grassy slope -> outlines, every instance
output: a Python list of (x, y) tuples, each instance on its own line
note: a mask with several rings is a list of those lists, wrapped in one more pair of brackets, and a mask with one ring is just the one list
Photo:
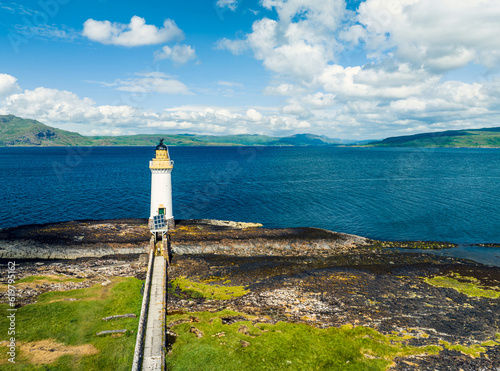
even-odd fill
[(35, 120), (24, 119), (11, 115), (0, 116), (0, 146), (13, 145), (63, 145), (69, 146), (78, 145), (92, 145), (92, 140), (79, 134), (47, 126)]
[[(114, 278), (111, 285), (105, 286), (97, 285), (88, 289), (82, 289), (63, 292), (51, 292), (40, 295), (38, 302), (18, 309), (16, 313), (16, 341), (24, 343), (48, 339), (67, 345), (76, 345), (91, 344), (99, 350), (99, 354), (81, 357), (66, 355), (62, 356), (54, 363), (50, 365), (50, 369), (59, 370), (129, 370), (132, 363), (138, 322), (138, 318), (128, 318), (106, 322), (100, 319), (112, 315), (130, 313), (139, 315), (142, 298), (140, 291), (142, 281), (132, 278)], [(26, 354), (20, 353), (18, 347), (16, 360), (16, 364), (9, 367), (10, 370), (43, 370), (48, 368), (41, 365), (34, 365), (29, 362)], [(113, 338), (109, 336), (100, 337), (94, 336), (97, 332), (112, 329), (129, 329), (128, 335)], [(0, 320), (0, 328), (5, 329), (9, 327), (6, 315), (1, 315)], [(5, 365), (7, 354), (3, 350), (0, 354), (0, 370)], [(0, 335), (0, 341), (9, 339), (7, 331), (3, 331)], [(0, 313), (7, 313), (7, 304), (0, 304)], [(65, 299), (81, 299), (77, 301), (66, 301)]]
[[(199, 312), (168, 316), (167, 320), (178, 337), (173, 345), (172, 352), (167, 358), (167, 370), (200, 370), (209, 365), (211, 370), (311, 370), (385, 370), (395, 356), (429, 353), (434, 354), (439, 352), (440, 348), (436, 346), (417, 347), (409, 346), (405, 337), (383, 335), (371, 328), (346, 326), (339, 328), (321, 329), (303, 324), (297, 324), (280, 322), (274, 325), (266, 323), (254, 323), (251, 317), (240, 313), (225, 310), (220, 312)], [(238, 322), (229, 325), (223, 324), (221, 318), (240, 317)], [(192, 326), (202, 332), (202, 337), (195, 336), (192, 332)], [(249, 320), (241, 320), (245, 316)]]
[[(348, 325), (323, 329), (303, 324), (280, 322), (273, 324), (258, 322), (265, 317), (257, 317), (225, 309), (218, 312), (189, 312), (167, 315), (167, 322), (172, 330), (177, 336), (167, 357), (167, 370), (198, 370), (205, 369), (225, 371), (232, 370), (275, 370), (279, 369), (300, 370), (387, 370), (395, 357), (403, 357), (412, 355), (437, 354), (444, 349), (454, 350), (477, 357), (486, 351), (486, 347), (499, 346), (500, 334), (485, 343), (468, 346), (441, 341), (437, 344), (419, 347), (409, 345), (409, 341), (414, 337), (403, 332), (384, 335), (373, 329), (361, 326), (355, 327)], [(177, 278), (169, 283), (169, 295), (180, 296), (188, 299), (199, 298), (221, 299), (221, 287), (232, 294), (225, 298), (240, 296), (242, 287), (214, 285)], [(470, 281), (475, 279), (468, 277), (459, 277), (463, 280)], [(234, 317), (234, 323), (229, 324), (225, 321)]]
[(158, 135), (138, 135), (124, 136), (106, 137), (101, 136), (89, 137), (96, 142), (96, 145), (156, 145), (159, 138), (164, 138), (164, 143), (168, 145), (198, 146), (215, 145), (272, 145), (276, 138), (261, 136), (245, 135), (223, 136), (193, 135), (186, 134), (172, 135), (156, 134)]
[(426, 147), (430, 148), (435, 147), (500, 147), (500, 128), (485, 128), (487, 129), (467, 130), (460, 130), (431, 133), (418, 134), (414, 135), (388, 138), (376, 143), (371, 144), (368, 146), (385, 147)]

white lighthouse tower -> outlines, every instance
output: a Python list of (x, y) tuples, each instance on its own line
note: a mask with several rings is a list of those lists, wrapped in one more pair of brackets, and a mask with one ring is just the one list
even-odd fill
[(160, 215), (163, 215), (167, 229), (171, 229), (175, 227), (172, 208), (172, 197), (171, 174), (174, 162), (170, 159), (167, 146), (163, 142), (162, 138), (156, 148), (156, 154), (150, 163), (149, 167), (152, 173), (151, 184), (151, 197), (150, 220), (150, 226), (154, 229), (153, 217)]

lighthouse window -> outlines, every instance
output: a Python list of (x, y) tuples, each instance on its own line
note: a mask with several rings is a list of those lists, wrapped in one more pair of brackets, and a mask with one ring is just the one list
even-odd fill
[(165, 213), (165, 208), (160, 208), (158, 209), (159, 215), (164, 215)]

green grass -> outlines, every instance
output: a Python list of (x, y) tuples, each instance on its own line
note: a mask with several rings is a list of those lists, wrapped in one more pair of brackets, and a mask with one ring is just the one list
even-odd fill
[[(437, 276), (432, 278), (425, 278), (425, 282), (433, 286), (439, 287), (450, 288), (454, 289), (463, 294), (470, 296), (477, 297), (496, 298), (500, 297), (500, 291), (486, 289), (479, 286), (476, 279), (471, 277), (459, 277), (462, 281), (449, 277), (441, 276)], [(469, 281), (467, 282), (461, 282), (463, 281)]]
[(171, 283), (171, 288), (169, 288), (169, 294), (175, 295), (175, 289), (178, 288), (185, 294), (191, 298), (203, 298), (215, 300), (228, 300), (232, 298), (242, 296), (249, 292), (242, 286), (225, 286), (214, 284), (205, 284), (189, 280), (183, 277), (175, 278)]
[[(54, 363), (50, 365), (50, 370), (129, 370), (132, 363), (137, 327), (139, 318), (127, 318), (114, 321), (102, 321), (103, 317), (119, 314), (132, 313), (139, 315), (142, 298), (140, 291), (142, 281), (135, 278), (114, 278), (109, 286), (96, 285), (90, 288), (59, 292), (51, 292), (40, 295), (38, 302), (18, 309), (16, 313), (16, 341), (24, 343), (48, 339), (67, 345), (76, 345), (91, 344), (99, 350), (98, 354), (81, 357), (66, 355), (60, 358)], [(45, 370), (45, 366), (35, 365), (30, 365), (19, 351), (15, 366), (9, 368), (13, 370), (29, 369), (38, 370)], [(122, 337), (95, 337), (96, 332), (113, 329), (128, 329), (128, 333)], [(6, 315), (8, 306), (4, 303), (0, 308), (0, 328), (9, 328)], [(2, 331), (0, 335), (0, 342), (9, 338), (7, 331)], [(0, 360), (6, 360), (6, 352), (1, 351)], [(64, 299), (81, 299), (77, 301), (69, 301)]]
[[(171, 354), (167, 358), (167, 370), (278, 370), (282, 369), (299, 370), (385, 370), (391, 363), (394, 357), (425, 353), (436, 354), (443, 348), (439, 346), (415, 347), (404, 344), (406, 340), (397, 336), (385, 336), (370, 328), (346, 326), (339, 328), (320, 329), (303, 324), (296, 324), (280, 322), (274, 325), (262, 323), (253, 325), (251, 320), (237, 322), (230, 325), (223, 325), (220, 317), (242, 316), (252, 319), (240, 313), (225, 310), (217, 313), (202, 312), (168, 316), (168, 323), (178, 322), (171, 328), (178, 336), (173, 346)], [(203, 332), (204, 336), (200, 338), (189, 332), (192, 326)], [(248, 335), (237, 330), (242, 326), (248, 327)], [(194, 315), (199, 322), (189, 322)], [(248, 342), (248, 346), (244, 347), (242, 342)]]

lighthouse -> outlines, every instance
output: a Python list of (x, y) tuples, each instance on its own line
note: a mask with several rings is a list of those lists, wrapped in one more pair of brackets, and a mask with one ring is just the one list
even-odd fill
[(149, 167), (152, 175), (151, 180), (151, 197), (150, 220), (151, 229), (158, 229), (154, 227), (154, 219), (159, 220), (158, 216), (165, 221), (165, 229), (171, 229), (175, 227), (172, 208), (172, 197), (171, 174), (174, 162), (169, 157), (168, 147), (163, 142), (164, 139), (161, 139), (155, 150), (155, 158), (151, 159)]

